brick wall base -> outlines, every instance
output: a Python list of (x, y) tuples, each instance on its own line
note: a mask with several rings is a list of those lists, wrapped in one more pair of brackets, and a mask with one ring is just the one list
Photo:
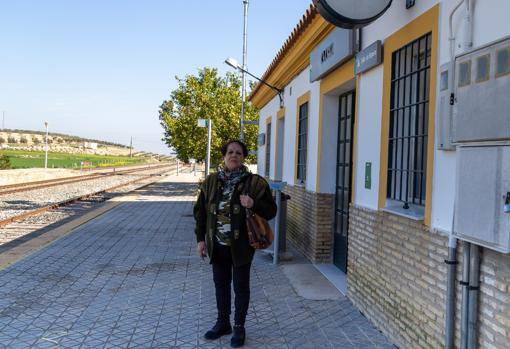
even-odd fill
[[(351, 207), (350, 219), (348, 266), (348, 296), (359, 309), (386, 335), (400, 348), (444, 348), (445, 301), (446, 295), (446, 264), (448, 236), (432, 231), (421, 223), (391, 214), (358, 207)], [(510, 256), (483, 248), (481, 259), (479, 310), (479, 348), (510, 348)], [(461, 289), (457, 285), (456, 302), (456, 339), (455, 348), (459, 346), (459, 332)], [(457, 281), (461, 280), (463, 243), (459, 243)]]
[(318, 193), (307, 191), (303, 186), (293, 186), (287, 185), (283, 191), (292, 197), (287, 203), (287, 239), (313, 263), (327, 263), (332, 261), (333, 229), (334, 195)]

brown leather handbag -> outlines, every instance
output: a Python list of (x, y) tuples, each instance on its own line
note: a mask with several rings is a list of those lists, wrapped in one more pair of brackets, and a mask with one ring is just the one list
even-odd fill
[[(268, 221), (264, 218), (255, 213), (250, 209), (246, 207), (246, 218), (247, 230), (249, 239), (249, 243), (253, 248), (258, 249), (264, 249), (268, 247), (272, 244), (274, 237), (273, 231), (269, 225)], [(251, 182), (253, 176), (251, 176), (247, 181), (246, 187), (244, 193), (246, 195)]]
[(273, 232), (266, 219), (258, 215), (249, 209), (246, 209), (246, 217), (247, 229), (249, 240), (251, 246), (256, 249), (264, 249), (268, 247), (272, 244), (274, 237)]

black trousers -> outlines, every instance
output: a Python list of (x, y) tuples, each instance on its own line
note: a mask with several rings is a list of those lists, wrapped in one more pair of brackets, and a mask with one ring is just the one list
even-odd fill
[(246, 317), (248, 311), (250, 296), (250, 273), (251, 263), (236, 267), (233, 264), (230, 246), (224, 246), (215, 241), (212, 264), (218, 314), (218, 321), (223, 322), (230, 322), (231, 304), (231, 285), (233, 280), (235, 299), (235, 315), (234, 320), (235, 325), (239, 325), (244, 326)]

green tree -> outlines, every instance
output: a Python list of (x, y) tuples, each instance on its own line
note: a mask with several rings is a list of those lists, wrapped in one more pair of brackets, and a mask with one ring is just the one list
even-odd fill
[[(205, 160), (207, 143), (207, 128), (202, 128), (197, 125), (198, 119), (212, 119), (211, 146), (211, 164), (217, 164), (221, 163), (221, 155), (220, 148), (226, 141), (239, 138), (240, 126), (241, 94), (240, 95), (241, 80), (236, 74), (227, 73), (225, 77), (219, 76), (216, 68), (205, 68), (198, 71), (198, 76), (186, 75), (183, 79), (176, 77), (179, 86), (171, 92), (170, 99), (163, 102), (159, 111), (159, 119), (164, 131), (164, 140), (168, 146), (176, 150), (178, 159), (187, 162), (192, 158), (201, 161)], [(244, 140), (248, 148), (252, 150), (256, 150), (257, 125), (245, 125), (244, 134)], [(245, 120), (258, 120), (258, 112), (250, 103), (245, 102)], [(254, 156), (249, 156), (247, 162), (254, 162)]]
[(0, 154), (0, 170), (4, 169), (8, 169), (12, 167), (11, 166), (10, 160), (8, 156), (4, 154)]

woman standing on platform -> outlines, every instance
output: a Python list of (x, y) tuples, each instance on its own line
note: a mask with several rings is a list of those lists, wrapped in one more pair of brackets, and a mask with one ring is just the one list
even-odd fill
[(249, 305), (250, 293), (250, 268), (255, 250), (250, 246), (247, 233), (245, 208), (249, 208), (255, 213), (269, 220), (275, 216), (277, 208), (268, 184), (264, 178), (257, 175), (251, 174), (243, 162), (248, 153), (246, 145), (240, 141), (235, 140), (228, 142), (221, 147), (224, 163), (223, 168), (207, 177), (202, 184), (194, 209), (194, 215), (196, 222), (197, 252), (203, 258), (208, 254), (212, 267), (218, 314), (217, 321), (213, 328), (205, 333), (205, 338), (212, 340), (233, 332), (230, 322), (231, 304), (231, 284), (233, 279), (235, 298), (235, 311), (233, 335), (231, 339), (231, 347), (240, 347), (244, 345), (245, 339), (245, 321)]

